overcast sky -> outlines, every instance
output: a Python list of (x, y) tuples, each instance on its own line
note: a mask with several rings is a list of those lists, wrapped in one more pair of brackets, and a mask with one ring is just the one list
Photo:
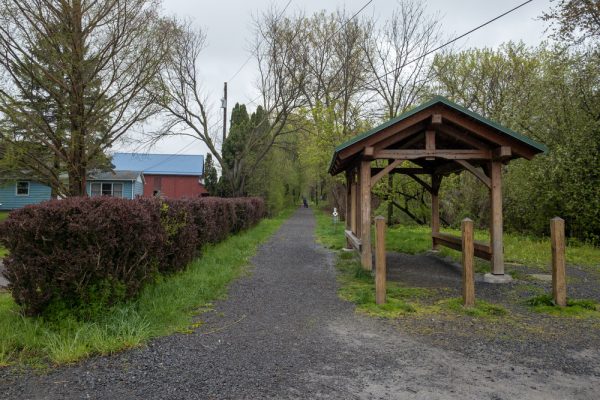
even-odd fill
[[(252, 16), (273, 5), (283, 9), (289, 0), (162, 0), (165, 14), (187, 18), (207, 32), (207, 48), (202, 52), (201, 70), (206, 92), (212, 104), (213, 116), (211, 123), (219, 123), (222, 112), (219, 107), (223, 88), (223, 82), (228, 81), (229, 111), (236, 102), (247, 103), (257, 95), (254, 85), (256, 77), (256, 66), (252, 59), (234, 79), (230, 79), (248, 58), (249, 43), (252, 38)], [(458, 48), (483, 47), (495, 47), (504, 42), (521, 40), (530, 45), (536, 45), (544, 39), (545, 23), (536, 19), (542, 12), (550, 7), (550, 0), (535, 0), (518, 10), (456, 42)], [(431, 14), (440, 13), (444, 31), (448, 38), (457, 36), (502, 13), (525, 1), (523, 0), (498, 0), (494, 1), (470, 0), (423, 0)], [(339, 8), (346, 8), (349, 14), (354, 14), (369, 0), (292, 0), (285, 14), (303, 11), (309, 14), (319, 10), (334, 11)], [(142, 150), (157, 153), (206, 154), (207, 149), (200, 141), (189, 138), (172, 137), (161, 141), (152, 148)], [(371, 16), (383, 21), (397, 5), (396, 0), (373, 0), (371, 4), (361, 12), (361, 16)], [(138, 149), (138, 145), (122, 143), (114, 148), (118, 151), (130, 151)]]

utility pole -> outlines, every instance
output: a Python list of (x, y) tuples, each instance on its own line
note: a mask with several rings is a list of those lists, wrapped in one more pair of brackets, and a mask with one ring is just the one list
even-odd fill
[(222, 154), (223, 152), (224, 146), (226, 138), (227, 120), (227, 82), (224, 82), (224, 97), (222, 98), (223, 118), (223, 135)]

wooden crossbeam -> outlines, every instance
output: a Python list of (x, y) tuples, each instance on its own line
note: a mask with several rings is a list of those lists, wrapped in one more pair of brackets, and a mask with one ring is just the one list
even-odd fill
[(486, 150), (490, 148), (490, 146), (477, 139), (471, 135), (451, 127), (447, 125), (441, 125), (438, 129), (443, 133), (463, 143), (478, 149), (482, 150)]
[[(425, 175), (430, 175), (432, 172), (432, 170), (424, 168), (398, 168), (398, 167), (393, 169), (390, 173), (406, 174)], [(374, 176), (378, 173), (384, 169), (385, 168), (373, 168), (371, 169), (372, 173), (372, 176)]]
[[(462, 250), (462, 241), (460, 237), (438, 232), (439, 233), (432, 233), (432, 238), (435, 243), (441, 245), (460, 251)], [(491, 246), (486, 243), (478, 241), (474, 241), (474, 254), (479, 258), (490, 260), (492, 256)]]
[(413, 174), (406, 174), (414, 180), (425, 188), (429, 193), (433, 193), (433, 188), (427, 183), (421, 179), (417, 176)]
[(470, 163), (468, 161), (462, 160), (455, 160), (455, 162), (459, 164), (474, 175), (477, 178), (489, 188), (491, 188), (491, 181), (489, 177), (485, 175), (483, 171), (476, 168)]
[(491, 160), (491, 151), (484, 150), (446, 149), (441, 149), (433, 151), (417, 149), (418, 150), (382, 150), (375, 152), (374, 157), (376, 159), (398, 159), (409, 160), (421, 158), (432, 157), (453, 160), (467, 160), (472, 159), (487, 160)]
[(386, 175), (390, 173), (396, 167), (401, 164), (404, 160), (400, 159), (397, 159), (390, 163), (384, 168), (376, 174), (377, 175), (371, 177), (371, 188), (382, 178)]

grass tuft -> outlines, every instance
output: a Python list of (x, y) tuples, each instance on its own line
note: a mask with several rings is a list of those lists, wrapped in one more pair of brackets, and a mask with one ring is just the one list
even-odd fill
[(567, 303), (566, 307), (560, 307), (556, 305), (552, 296), (548, 294), (542, 294), (529, 298), (525, 303), (538, 313), (544, 313), (557, 316), (584, 317), (600, 317), (600, 304), (594, 300), (588, 299), (567, 299)]
[(24, 364), (36, 367), (43, 367), (48, 363), (57, 364), (71, 363), (92, 355), (105, 355), (142, 345), (152, 338), (179, 332), (188, 332), (200, 326), (201, 322), (195, 322), (194, 317), (212, 307), (212, 301), (226, 296), (228, 284), (244, 272), (244, 268), (260, 244), (270, 237), (289, 216), (293, 210), (289, 210), (275, 218), (264, 220), (255, 227), (204, 250), (201, 258), (191, 263), (186, 270), (168, 277), (164, 277), (144, 288), (138, 299), (117, 306), (87, 321), (78, 320), (73, 317), (49, 320), (40, 317), (34, 318), (23, 317), (9, 293), (0, 293), (0, 366), (15, 364)]
[(442, 306), (442, 308), (450, 311), (475, 317), (488, 318), (500, 317), (506, 315), (507, 311), (504, 307), (486, 302), (482, 300), (475, 300), (475, 306), (471, 307), (463, 307), (463, 298), (455, 298), (447, 300), (443, 300), (438, 303)]

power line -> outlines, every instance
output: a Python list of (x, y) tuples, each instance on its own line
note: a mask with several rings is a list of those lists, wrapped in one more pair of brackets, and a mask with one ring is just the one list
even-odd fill
[(411, 64), (461, 39), (480, 29), (513, 12), (529, 3), (530, 3), (534, 0), (528, 0), (505, 12), (481, 24), (474, 28), (443, 44), (437, 47), (414, 59), (409, 61), (394, 69), (380, 76), (376, 76), (376, 78), (366, 83), (365, 86), (375, 82), (384, 77), (398, 71), (406, 66)]
[[(246, 60), (245, 61), (233, 75), (229, 78), (228, 82), (231, 82), (245, 67), (252, 58), (254, 54), (250, 54)], [(289, 0), (288, 2), (282, 11), (277, 17), (278, 21), (283, 15), (293, 0)]]

